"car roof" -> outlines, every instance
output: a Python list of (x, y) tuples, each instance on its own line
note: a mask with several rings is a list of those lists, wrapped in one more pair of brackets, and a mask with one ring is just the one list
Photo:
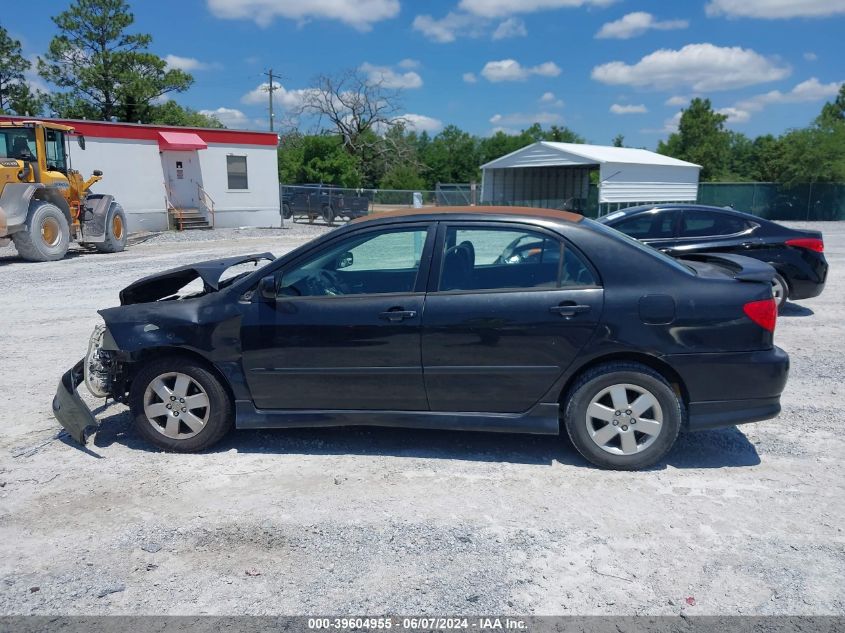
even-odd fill
[(436, 207), (410, 208), (375, 213), (352, 220), (351, 224), (360, 223), (392, 218), (400, 219), (405, 218), (411, 219), (424, 217), (433, 219), (454, 216), (485, 215), (493, 217), (507, 215), (575, 223), (580, 222), (584, 219), (582, 215), (566, 211), (544, 208), (508, 206), (438, 206)]
[(598, 219), (603, 222), (606, 217), (613, 216), (613, 220), (621, 219), (638, 213), (645, 212), (656, 209), (696, 210), (727, 213), (734, 214), (759, 221), (765, 219), (730, 207), (720, 207), (712, 205), (704, 205), (688, 203), (653, 203), (655, 204), (640, 205), (617, 210)]

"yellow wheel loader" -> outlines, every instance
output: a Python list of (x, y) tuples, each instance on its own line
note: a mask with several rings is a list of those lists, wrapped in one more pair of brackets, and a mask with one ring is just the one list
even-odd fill
[(73, 127), (38, 121), (17, 122), (0, 122), (0, 246), (6, 246), (11, 238), (21, 258), (32, 261), (50, 261), (64, 258), (71, 241), (93, 246), (99, 251), (112, 253), (124, 250), (127, 237), (126, 217), (122, 207), (109, 195), (90, 193), (91, 186), (102, 179), (102, 172), (97, 170), (88, 180), (70, 166), (70, 140), (75, 138), (80, 148), (85, 149), (84, 137), (74, 133)]

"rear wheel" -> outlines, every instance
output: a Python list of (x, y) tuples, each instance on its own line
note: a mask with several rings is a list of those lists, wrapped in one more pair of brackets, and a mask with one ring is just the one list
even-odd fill
[(324, 205), (322, 208), (322, 216), (327, 225), (333, 225), (335, 217), (334, 211), (330, 205)]
[(789, 286), (785, 279), (779, 274), (775, 274), (772, 282), (773, 290), (773, 295), (777, 305), (779, 311), (787, 302), (789, 294)]
[(59, 260), (63, 258), (67, 252), (70, 240), (70, 232), (68, 222), (63, 212), (55, 205), (46, 201), (32, 199), (25, 228), (14, 234), (13, 239), (16, 248), (20, 256), (26, 260), (39, 262)]
[(292, 215), (292, 210), (289, 204), (287, 203), (283, 203), (282, 208), (282, 214), (284, 219), (291, 219)]
[(681, 399), (662, 376), (644, 365), (627, 362), (613, 362), (591, 369), (578, 379), (571, 389), (565, 407), (565, 425), (571, 441), (582, 456), (594, 464), (603, 468), (622, 470), (636, 470), (649, 467), (662, 459), (671, 448), (680, 430), (683, 412)]
[(124, 251), (127, 240), (127, 230), (125, 212), (118, 203), (112, 202), (110, 205), (105, 227), (105, 241), (94, 244), (98, 251), (106, 253), (112, 253)]
[(152, 361), (141, 369), (132, 381), (130, 392), (130, 408), (138, 433), (152, 443), (166, 451), (193, 452), (204, 450), (219, 441), (233, 426), (233, 408), (230, 396), (219, 380), (211, 371), (192, 359), (180, 357), (167, 357)]

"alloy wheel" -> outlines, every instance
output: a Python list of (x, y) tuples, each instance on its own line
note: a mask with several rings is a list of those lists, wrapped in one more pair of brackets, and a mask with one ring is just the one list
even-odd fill
[(178, 372), (170, 372), (159, 375), (150, 382), (145, 391), (143, 400), (145, 417), (155, 430), (171, 439), (186, 439), (194, 436), (204, 428), (208, 420), (210, 411), (208, 394), (198, 382), (186, 374)]
[(646, 389), (638, 385), (628, 384), (616, 384), (601, 390), (593, 397), (588, 406), (585, 420), (588, 434), (594, 443), (605, 452), (616, 455), (632, 455), (647, 449), (657, 439), (662, 429), (663, 413), (656, 396)]

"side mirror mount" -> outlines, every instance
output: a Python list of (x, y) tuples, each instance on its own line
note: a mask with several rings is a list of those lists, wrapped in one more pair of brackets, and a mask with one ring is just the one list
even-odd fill
[(258, 291), (262, 300), (268, 302), (275, 302), (277, 297), (276, 284), (275, 276), (270, 275), (262, 278), (259, 283)]
[(341, 269), (349, 267), (353, 265), (354, 261), (354, 257), (352, 252), (347, 251), (339, 256), (336, 262), (335, 269)]
[(83, 135), (78, 135), (77, 138), (77, 142), (80, 149), (84, 151), (86, 147), (86, 143), (85, 138)]

